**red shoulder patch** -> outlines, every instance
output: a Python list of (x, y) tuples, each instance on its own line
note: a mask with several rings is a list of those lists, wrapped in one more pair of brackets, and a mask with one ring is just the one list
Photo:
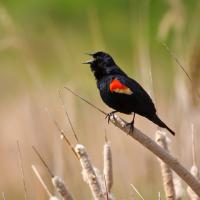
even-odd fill
[(130, 95), (134, 92), (129, 89), (131, 88), (129, 88), (125, 85), (121, 83), (118, 79), (114, 79), (110, 84), (109, 88), (111, 92), (113, 92), (125, 94), (126, 94)]

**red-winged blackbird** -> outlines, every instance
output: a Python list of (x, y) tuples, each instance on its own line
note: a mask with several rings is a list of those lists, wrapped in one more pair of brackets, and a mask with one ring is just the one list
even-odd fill
[(127, 114), (133, 114), (133, 119), (130, 125), (130, 131), (133, 131), (134, 127), (134, 122), (135, 114), (138, 114), (148, 119), (159, 126), (168, 130), (175, 136), (175, 132), (170, 129), (165, 123), (160, 120), (156, 113), (156, 110), (151, 98), (147, 93), (142, 87), (141, 85), (131, 78), (126, 75), (126, 73), (121, 70), (116, 64), (111, 56), (106, 53), (102, 52), (97, 52), (87, 54), (93, 57), (93, 59), (83, 63), (86, 64), (90, 64), (91, 69), (96, 79), (98, 88), (102, 99), (108, 106), (115, 110), (107, 115), (109, 121), (110, 116), (116, 112), (119, 112)]

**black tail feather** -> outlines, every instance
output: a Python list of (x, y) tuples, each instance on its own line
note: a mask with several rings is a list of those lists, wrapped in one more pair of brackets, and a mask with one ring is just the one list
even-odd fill
[(156, 114), (154, 115), (148, 116), (147, 118), (152, 121), (152, 122), (156, 124), (160, 127), (165, 128), (173, 135), (175, 135), (175, 132), (168, 127)]

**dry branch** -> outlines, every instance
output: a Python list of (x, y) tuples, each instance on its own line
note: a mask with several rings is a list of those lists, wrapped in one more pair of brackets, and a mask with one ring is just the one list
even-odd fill
[[(162, 176), (163, 180), (163, 182), (166, 198), (168, 200), (175, 200), (175, 192), (173, 180), (173, 176), (172, 171), (168, 165), (166, 163), (159, 159), (160, 163)], [(166, 132), (156, 131), (156, 141), (164, 150), (168, 152), (168, 139), (165, 133)]]
[[(185, 168), (179, 163), (177, 159), (162, 148), (154, 141), (149, 137), (136, 128), (134, 128), (134, 132), (130, 133), (130, 127), (126, 125), (128, 123), (116, 115), (113, 115), (116, 117), (111, 116), (111, 122), (125, 133), (131, 137), (136, 140), (158, 157), (164, 162), (170, 166), (170, 168), (176, 172), (192, 189), (199, 197), (200, 195), (200, 182)], [(66, 87), (64, 88), (66, 89), (76, 96), (80, 98), (85, 102), (105, 115), (106, 115), (106, 113), (76, 93), (70, 89)]]
[(149, 137), (136, 128), (134, 130), (132, 133), (129, 133), (129, 127), (125, 125), (128, 124), (122, 119), (115, 115), (115, 117), (111, 116), (111, 122), (127, 134), (136, 140), (148, 149), (154, 154), (158, 157), (164, 162), (168, 165), (169, 165), (171, 169), (175, 171), (195, 192), (196, 194), (200, 196), (200, 182), (185, 168), (178, 162), (178, 160), (169, 153), (166, 151), (155, 142)]
[(84, 146), (80, 144), (77, 144), (75, 148), (76, 153), (78, 154), (79, 158), (83, 171), (84, 177), (86, 177), (91, 191), (94, 199), (97, 200), (105, 200), (103, 192), (101, 186), (97, 177), (94, 169), (89, 158)]

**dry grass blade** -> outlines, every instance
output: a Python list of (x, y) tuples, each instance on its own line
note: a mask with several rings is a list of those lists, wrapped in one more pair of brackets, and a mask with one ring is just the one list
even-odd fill
[(179, 66), (183, 71), (191, 82), (192, 82), (192, 80), (188, 73), (181, 63), (180, 63), (178, 59), (172, 51), (171, 51), (166, 43), (163, 43), (163, 45), (168, 52)]
[[(166, 198), (168, 200), (174, 200), (175, 198), (175, 191), (174, 187), (172, 171), (168, 165), (161, 160), (159, 158), (160, 162), (161, 170), (162, 174), (163, 182)], [(156, 132), (156, 141), (164, 150), (168, 152), (168, 144), (167, 139), (168, 141), (167, 135), (166, 137), (165, 132), (157, 131)]]
[(32, 147), (34, 151), (45, 167), (51, 176), (53, 178), (51, 179), (53, 184), (58, 192), (62, 197), (65, 200), (73, 200), (73, 199), (64, 182), (58, 177), (53, 175), (53, 174), (49, 167), (37, 149), (33, 146)]
[[(134, 128), (134, 130), (131, 134), (130, 129), (130, 127), (126, 125), (128, 123), (116, 115), (110, 117), (111, 122), (117, 127), (122, 130), (125, 134), (130, 136), (131, 137), (136, 140), (158, 157), (164, 162), (169, 165), (171, 169), (175, 171), (193, 190), (196, 194), (200, 196), (200, 182), (184, 167), (180, 164), (178, 160), (162, 148), (154, 141), (149, 137), (136, 128)], [(82, 99), (83, 99), (80, 95), (76, 95), (73, 91), (72, 93), (75, 95)], [(106, 115), (106, 114), (107, 113), (99, 111), (102, 113)], [(92, 106), (92, 107), (97, 109), (96, 106)], [(88, 101), (82, 100), (86, 102)], [(67, 89), (70, 91), (72, 90)], [(91, 103), (88, 104), (91, 105)]]
[(87, 100), (82, 97), (78, 94), (73, 91), (69, 88), (65, 86), (64, 88), (70, 92), (74, 95), (78, 97), (91, 106), (97, 110), (105, 115), (107, 115), (107, 113), (102, 110)]
[(36, 165), (33, 165), (31, 166), (34, 173), (41, 184), (43, 188), (46, 192), (50, 199), (52, 196), (53, 196), (49, 190), (47, 186), (40, 175), (36, 167), (34, 166)]
[(84, 177), (88, 178), (87, 179), (87, 182), (89, 186), (92, 193), (94, 199), (97, 200), (105, 200), (104, 195), (102, 190), (101, 185), (97, 177), (91, 162), (86, 151), (85, 147), (83, 145), (79, 144), (77, 144), (75, 148), (75, 150), (77, 154), (79, 157), (80, 163), (82, 167)]
[(144, 198), (142, 196), (133, 184), (131, 184), (131, 186), (133, 189), (138, 195), (142, 200), (144, 200)]
[(21, 175), (23, 183), (24, 191), (24, 199), (27, 200), (28, 198), (28, 194), (26, 185), (24, 172), (22, 160), (22, 155), (20, 147), (20, 144), (18, 140), (17, 142), (17, 146), (19, 157), (20, 165)]
[(77, 143), (78, 143), (78, 138), (74, 129), (70, 118), (65, 105), (61, 91), (60, 89), (59, 92), (59, 96), (64, 110), (66, 115), (71, 128)]
[(55, 187), (57, 191), (61, 196), (63, 200), (72, 200), (74, 199), (70, 193), (67, 187), (66, 186), (66, 185), (62, 179), (57, 176), (55, 176), (52, 178), (52, 182)]
[(55, 177), (54, 176), (53, 172), (52, 172), (47, 164), (39, 152), (36, 148), (37, 147), (32, 146), (32, 148), (35, 153), (41, 161), (49, 173), (51, 177)]
[(72, 145), (68, 139), (65, 135), (64, 131), (62, 130), (57, 122), (52, 116), (53, 115), (50, 115), (49, 111), (46, 107), (46, 111), (47, 111), (50, 118), (53, 122), (57, 129), (60, 134), (60, 138), (65, 141), (66, 145), (67, 143), (67, 146), (69, 146), (73, 153), (76, 157), (77, 158), (78, 158), (73, 146)]
[(163, 45), (165, 48), (169, 53), (175, 61), (177, 64), (182, 70), (190, 81), (191, 84), (193, 89), (196, 93), (196, 94), (200, 99), (200, 95), (196, 88), (194, 87), (193, 82), (193, 81), (188, 73), (181, 63), (180, 63), (178, 59), (172, 51), (171, 51), (166, 43), (163, 44)]

